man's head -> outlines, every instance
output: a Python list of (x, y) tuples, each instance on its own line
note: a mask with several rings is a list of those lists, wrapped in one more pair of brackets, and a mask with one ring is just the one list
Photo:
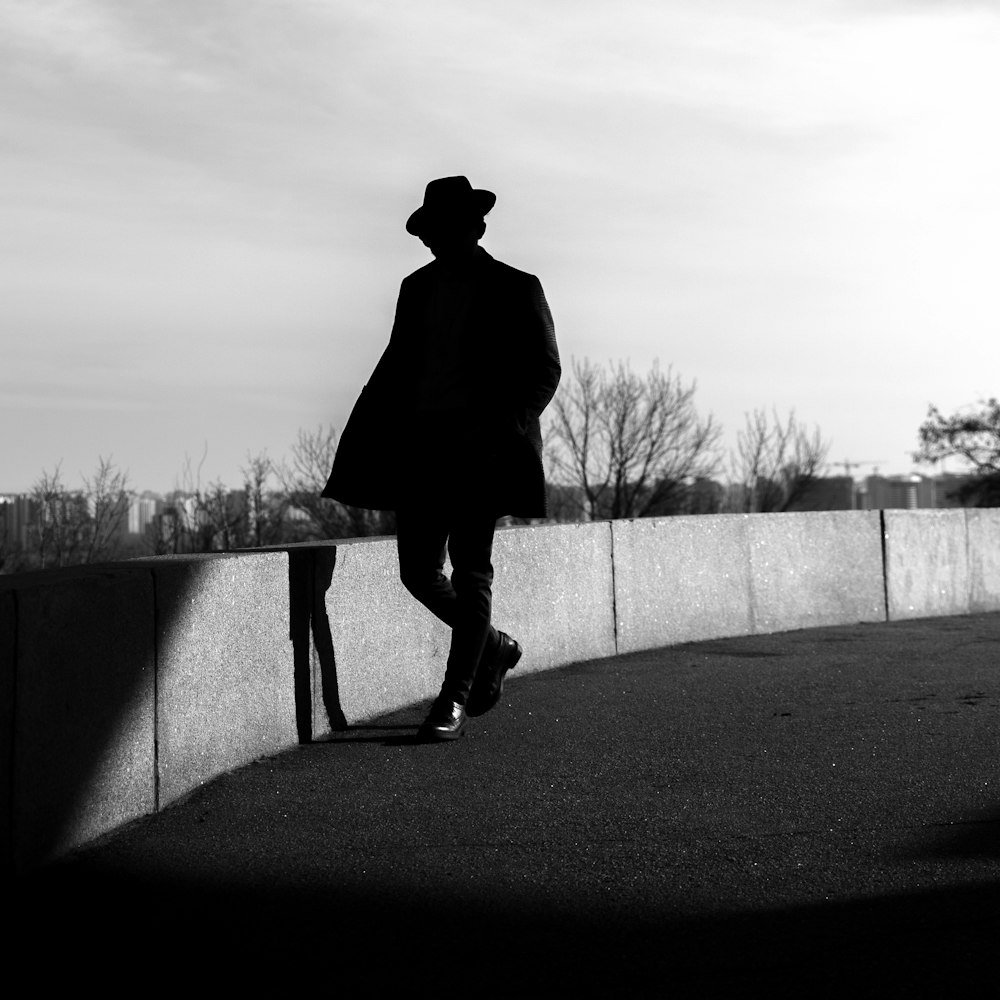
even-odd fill
[(450, 258), (471, 253), (485, 232), (485, 216), (495, 204), (496, 196), (492, 192), (474, 189), (464, 175), (433, 180), (426, 187), (423, 205), (409, 217), (406, 226), (408, 232), (416, 236), (439, 258)]

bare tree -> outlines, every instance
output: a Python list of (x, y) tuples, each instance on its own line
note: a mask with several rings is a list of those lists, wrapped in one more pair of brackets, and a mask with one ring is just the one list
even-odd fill
[(197, 468), (193, 470), (191, 456), (186, 453), (181, 473), (175, 481), (175, 489), (165, 497), (165, 509), (158, 515), (155, 545), (157, 555), (195, 552), (211, 550), (212, 530), (206, 527), (207, 518), (204, 510), (203, 491), (200, 484), (202, 468), (207, 457), (207, 442)]
[(195, 470), (187, 455), (177, 488), (169, 497), (167, 506), (160, 516), (155, 549), (159, 554), (185, 552), (229, 551), (234, 549), (265, 546), (282, 542), (282, 523), (286, 503), (282, 495), (268, 486), (276, 468), (264, 451), (257, 455), (247, 454), (247, 465), (242, 468), (244, 490), (230, 490), (220, 479), (201, 486), (201, 470), (207, 456), (207, 446)]
[(956, 495), (961, 503), (972, 506), (1000, 506), (1000, 402), (995, 398), (980, 402), (978, 409), (966, 408), (946, 417), (933, 405), (929, 407), (927, 418), (918, 431), (920, 446), (913, 456), (919, 463), (934, 464), (954, 456), (972, 468), (973, 478), (959, 488)]
[(338, 537), (342, 519), (338, 506), (323, 500), (320, 495), (331, 469), (337, 446), (337, 434), (334, 428), (320, 426), (314, 431), (299, 430), (296, 443), (291, 447), (291, 461), (287, 460), (276, 470), (291, 511), (305, 519), (304, 533), (321, 538)]
[(644, 377), (635, 374), (622, 362), (601, 368), (586, 360), (574, 360), (549, 409), (546, 424), (547, 455), (555, 484), (564, 488), (559, 495), (564, 506), (575, 493), (579, 503), (578, 516), (586, 519), (639, 517), (687, 512), (694, 482), (710, 477), (719, 465), (718, 442), (720, 431), (710, 415), (702, 420), (694, 405), (695, 382), (687, 385), (668, 367), (664, 373), (656, 362)]
[(90, 478), (84, 478), (85, 493), (87, 497), (89, 514), (84, 561), (91, 562), (113, 557), (117, 550), (128, 521), (132, 492), (129, 488), (127, 472), (119, 471), (109, 459), (101, 457), (95, 474)]
[(246, 504), (243, 495), (231, 493), (220, 479), (202, 487), (201, 482), (201, 471), (207, 456), (207, 444), (197, 467), (193, 469), (190, 456), (186, 454), (183, 468), (175, 489), (167, 498), (167, 506), (160, 516), (156, 544), (156, 554), (222, 551), (244, 547), (246, 536)]
[(101, 457), (96, 471), (92, 477), (83, 479), (84, 490), (70, 491), (63, 482), (59, 465), (50, 473), (45, 469), (30, 491), (35, 520), (29, 532), (31, 562), (41, 569), (45, 569), (93, 562), (113, 558), (120, 542), (131, 499), (127, 473), (118, 470), (110, 459)]
[(156, 542), (157, 553), (225, 550), (281, 544), (285, 542), (391, 533), (394, 528), (393, 514), (353, 508), (320, 497), (330, 471), (338, 443), (335, 429), (319, 427), (316, 431), (300, 430), (296, 444), (291, 447), (291, 459), (277, 464), (264, 452), (254, 455), (248, 452), (246, 465), (242, 466), (243, 490), (229, 490), (220, 480), (201, 486), (201, 473), (208, 447), (195, 469), (187, 456), (177, 488), (168, 499), (168, 505), (159, 518)]
[(283, 528), (284, 516), (288, 503), (286, 496), (281, 492), (269, 488), (269, 483), (276, 470), (275, 465), (264, 451), (255, 456), (247, 455), (247, 466), (242, 468), (246, 501), (246, 521), (245, 544), (256, 547), (278, 544), (283, 540)]
[(345, 505), (320, 496), (330, 474), (337, 448), (338, 436), (333, 426), (320, 426), (314, 431), (299, 430), (297, 441), (291, 448), (291, 460), (282, 464), (276, 471), (287, 499), (290, 522), (297, 515), (306, 520), (302, 535), (312, 538), (341, 538), (392, 533), (394, 529), (394, 518), (391, 512), (381, 512)]
[(216, 480), (197, 495), (198, 520), (201, 531), (200, 551), (230, 551), (234, 549), (247, 547), (246, 529), (247, 521), (246, 499), (241, 494), (232, 492), (221, 480)]
[(744, 428), (738, 435), (736, 448), (730, 455), (731, 484), (728, 508), (733, 511), (756, 512), (779, 512), (791, 509), (803, 500), (817, 479), (826, 459), (830, 444), (823, 439), (818, 427), (810, 431), (798, 421), (793, 411), (783, 420), (775, 410), (770, 417), (762, 410), (747, 414)]
[(53, 471), (43, 470), (39, 478), (33, 485), (31, 491), (33, 522), (29, 531), (29, 546), (40, 570), (68, 565), (74, 558), (78, 543), (78, 533), (75, 527), (80, 518), (70, 509), (73, 505), (61, 477), (60, 465), (58, 463)]

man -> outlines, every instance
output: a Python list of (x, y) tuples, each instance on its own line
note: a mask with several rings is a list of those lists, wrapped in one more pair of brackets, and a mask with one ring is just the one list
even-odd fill
[[(400, 578), (406, 588), (453, 631), (442, 689), (420, 731), (425, 740), (449, 740), (461, 736), (467, 718), (488, 712), (501, 697), (504, 676), (521, 658), (520, 644), (491, 625), (492, 546), (496, 521), (500, 516), (544, 517), (546, 508), (539, 416), (553, 396), (561, 373), (551, 316), (538, 278), (494, 260), (479, 244), (497, 196), (474, 188), (463, 175), (430, 181), (421, 206), (407, 219), (406, 230), (424, 243), (436, 259), (402, 281), (390, 341), (343, 430), (331, 475), (322, 495), (355, 506), (396, 511)], [(446, 549), (454, 568), (450, 581), (443, 572)]]

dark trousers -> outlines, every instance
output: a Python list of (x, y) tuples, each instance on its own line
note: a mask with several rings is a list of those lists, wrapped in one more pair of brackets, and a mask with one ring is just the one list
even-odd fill
[[(397, 543), (401, 581), (410, 593), (453, 630), (441, 695), (465, 705), (479, 662), (484, 653), (496, 649), (499, 639), (491, 621), (493, 567), (491, 560), (496, 514), (480, 510), (449, 510), (423, 505), (397, 511)], [(450, 581), (443, 571), (446, 551), (451, 560), (453, 571)]]

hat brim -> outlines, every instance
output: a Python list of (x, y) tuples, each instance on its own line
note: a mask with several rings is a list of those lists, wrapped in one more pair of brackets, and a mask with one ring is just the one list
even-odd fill
[(422, 206), (412, 213), (406, 223), (406, 230), (409, 234), (417, 236), (436, 220), (448, 220), (466, 217), (473, 219), (484, 218), (494, 206), (496, 201), (496, 195), (492, 192), (482, 189), (473, 189), (469, 201), (463, 205), (449, 206), (448, 210), (432, 209)]

